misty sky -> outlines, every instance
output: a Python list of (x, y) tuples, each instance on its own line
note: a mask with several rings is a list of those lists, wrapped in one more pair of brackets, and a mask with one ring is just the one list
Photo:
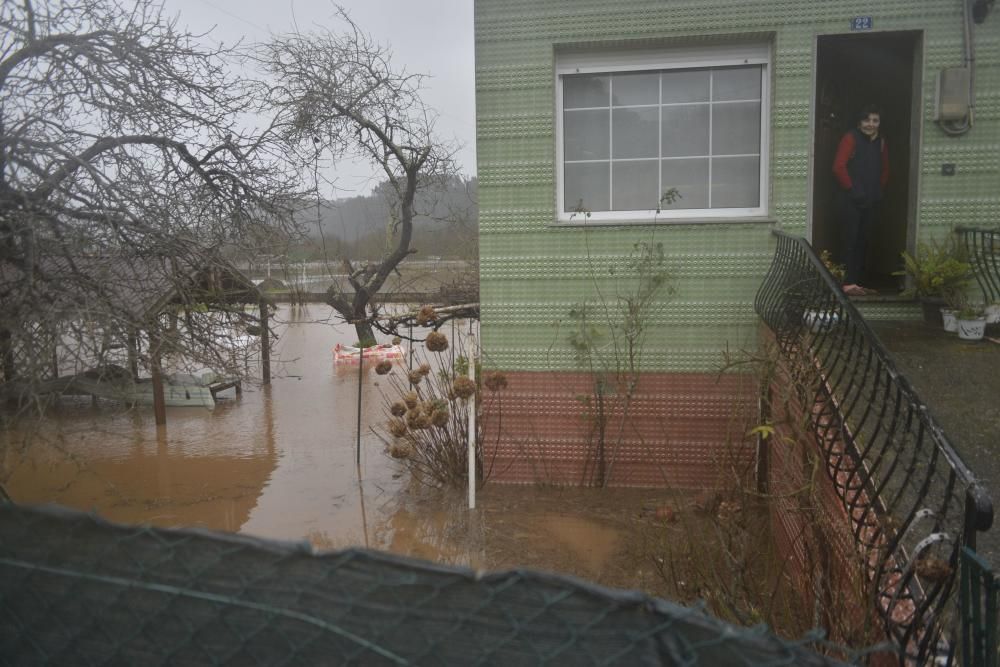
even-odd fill
[[(436, 129), (444, 138), (457, 140), (463, 147), (457, 155), (461, 172), (467, 175), (475, 174), (474, 42), (473, 35), (473, 2), (469, 0), (341, 0), (341, 4), (361, 29), (371, 34), (378, 42), (392, 47), (394, 67), (404, 66), (408, 72), (431, 75), (425, 82), (424, 100), (441, 115)], [(337, 29), (334, 3), (329, 0), (163, 0), (167, 13), (180, 16), (179, 25), (199, 34), (215, 26), (208, 38), (215, 42), (234, 43), (242, 38), (246, 42), (263, 42), (269, 35), (292, 31), (296, 27), (304, 33), (319, 25)], [(358, 165), (341, 165), (336, 171), (338, 191), (330, 195), (337, 198), (365, 194), (374, 184), (371, 169)]]

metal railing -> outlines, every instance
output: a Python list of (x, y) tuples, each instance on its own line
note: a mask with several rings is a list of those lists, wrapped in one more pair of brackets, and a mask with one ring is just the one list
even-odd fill
[(968, 657), (966, 663), (984, 667), (997, 667), (1000, 657), (998, 653), (998, 595), (1000, 591), (1000, 583), (989, 565), (975, 552), (964, 546), (962, 550), (961, 585), (961, 599), (963, 626), (962, 639), (963, 655)]
[(964, 247), (968, 261), (972, 266), (974, 276), (982, 291), (984, 299), (987, 304), (1000, 302), (1000, 229), (987, 229), (963, 227), (958, 227), (955, 231)]
[(816, 378), (806, 419), (830, 481), (844, 508), (872, 605), (901, 654), (921, 665), (933, 661), (954, 662), (961, 628), (958, 583), (961, 548), (975, 549), (976, 534), (992, 525), (992, 505), (988, 494), (965, 465), (906, 378), (898, 370), (880, 341), (805, 240), (776, 230), (777, 246), (772, 266), (755, 299), (755, 309), (773, 333), (783, 354), (810, 370)]

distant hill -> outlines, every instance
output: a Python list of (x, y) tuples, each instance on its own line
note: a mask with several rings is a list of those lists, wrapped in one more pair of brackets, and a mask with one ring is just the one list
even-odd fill
[[(376, 187), (372, 194), (330, 201), (304, 202), (296, 217), (309, 239), (304, 245), (314, 249), (305, 251), (305, 255), (314, 255), (316, 247), (322, 245), (331, 254), (345, 253), (353, 257), (379, 256), (386, 245), (392, 218), (390, 204), (391, 198), (389, 186), (385, 182)], [(420, 192), (415, 208), (418, 214), (414, 220), (414, 247), (418, 249), (418, 256), (465, 257), (478, 255), (478, 211), (476, 178), (451, 177), (442, 189)]]

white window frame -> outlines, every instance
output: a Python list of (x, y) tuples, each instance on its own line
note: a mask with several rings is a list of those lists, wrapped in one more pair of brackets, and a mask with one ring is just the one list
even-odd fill
[[(556, 54), (555, 79), (556, 215), (557, 222), (577, 224), (606, 222), (612, 224), (681, 221), (716, 221), (722, 219), (763, 218), (769, 214), (770, 85), (771, 50), (769, 44), (724, 44), (677, 48), (618, 51), (562, 52)], [(728, 67), (740, 65), (760, 65), (762, 69), (760, 111), (760, 151), (759, 206), (751, 208), (662, 209), (658, 214), (655, 209), (623, 211), (593, 211), (587, 218), (582, 214), (564, 210), (564, 161), (563, 92), (562, 77), (569, 74), (618, 73), (652, 70)]]

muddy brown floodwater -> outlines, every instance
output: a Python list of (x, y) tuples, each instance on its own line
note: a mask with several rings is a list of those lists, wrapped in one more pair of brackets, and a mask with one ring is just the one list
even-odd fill
[(95, 512), (113, 521), (170, 527), (193, 526), (271, 538), (307, 540), (320, 550), (363, 546), (440, 562), (491, 570), (524, 567), (572, 574), (608, 585), (639, 589), (685, 601), (705, 594), (692, 572), (665, 566), (664, 557), (703, 566), (713, 560), (685, 547), (707, 524), (691, 524), (688, 502), (665, 491), (507, 487), (488, 484), (480, 493), (477, 511), (467, 510), (465, 493), (432, 491), (416, 486), (401, 463), (387, 455), (383, 442), (368, 428), (386, 419), (382, 391), (391, 388), (386, 378), (367, 371), (362, 378), (362, 435), (360, 468), (356, 464), (358, 369), (334, 367), (330, 350), (336, 342), (354, 343), (354, 330), (336, 323), (328, 306), (318, 305), (295, 308), (285, 305), (278, 309), (275, 376), (271, 387), (247, 386), (238, 398), (230, 389), (211, 411), (199, 408), (168, 408), (166, 428), (156, 428), (149, 406), (129, 410), (110, 404), (65, 399), (29, 438), (25, 433), (0, 433), (0, 475), (14, 500), (25, 504), (57, 503)]

